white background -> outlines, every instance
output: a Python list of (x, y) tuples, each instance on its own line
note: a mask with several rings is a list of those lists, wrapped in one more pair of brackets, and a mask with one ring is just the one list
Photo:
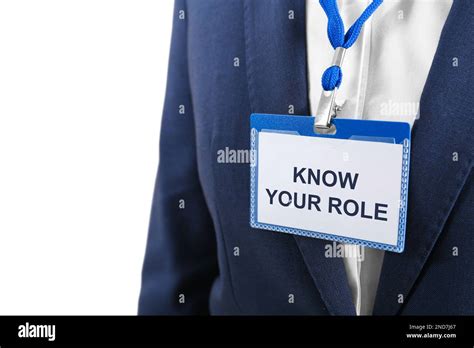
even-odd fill
[(154, 181), (158, 160), (159, 129), (165, 85), (171, 27), (173, 0), (0, 0), (0, 314), (136, 314), (140, 280)]

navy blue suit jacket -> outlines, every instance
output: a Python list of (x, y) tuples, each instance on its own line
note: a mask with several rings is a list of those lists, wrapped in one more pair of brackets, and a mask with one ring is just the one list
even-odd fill
[[(217, 159), (219, 149), (249, 149), (249, 116), (252, 112), (286, 114), (292, 104), (295, 114), (309, 115), (305, 31), (305, 0), (178, 0), (175, 8), (167, 90), (163, 115), (160, 145), (160, 159), (143, 270), (139, 314), (280, 314), (355, 315), (342, 259), (324, 257), (327, 241), (250, 228), (249, 223), (249, 164), (219, 163)], [(454, 0), (421, 98), (420, 115), (413, 128), (408, 221), (405, 251), (401, 254), (386, 252), (373, 314), (390, 315), (474, 314), (474, 226), (472, 177), (474, 97), (474, 0)], [(289, 10), (294, 10), (295, 19), (288, 20)], [(288, 301), (291, 293), (295, 302)]]

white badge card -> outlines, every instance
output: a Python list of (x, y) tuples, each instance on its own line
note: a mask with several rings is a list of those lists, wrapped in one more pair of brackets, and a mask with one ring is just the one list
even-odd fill
[(409, 123), (342, 119), (333, 119), (336, 130), (334, 135), (314, 133), (314, 117), (259, 114), (251, 114), (251, 184), (250, 225), (255, 228), (359, 245), (401, 253), (404, 247), (407, 207), (410, 143), (410, 128)]

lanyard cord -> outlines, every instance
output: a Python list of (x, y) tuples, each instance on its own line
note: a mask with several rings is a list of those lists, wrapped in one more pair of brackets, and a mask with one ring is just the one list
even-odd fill
[[(339, 47), (346, 49), (352, 46), (357, 39), (364, 24), (367, 20), (383, 2), (383, 0), (373, 0), (360, 16), (349, 29), (346, 34), (343, 22), (338, 9), (336, 0), (319, 0), (320, 4), (328, 17), (328, 24), (327, 31), (330, 42), (333, 48), (336, 49)], [(325, 91), (331, 91), (339, 87), (342, 81), (342, 71), (340, 66), (336, 65), (333, 65), (324, 71), (322, 78), (322, 86)]]

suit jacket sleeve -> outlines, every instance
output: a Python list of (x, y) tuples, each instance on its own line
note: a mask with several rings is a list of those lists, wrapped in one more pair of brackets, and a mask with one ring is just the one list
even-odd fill
[(185, 0), (177, 0), (175, 4), (170, 56), (169, 61), (167, 86), (162, 121), (160, 143), (160, 162), (156, 181), (146, 250), (142, 274), (142, 283), (138, 309), (140, 315), (162, 314), (167, 315), (192, 314), (208, 314), (210, 288), (217, 274), (217, 261), (214, 230), (201, 187), (197, 167), (195, 132), (189, 83), (187, 56), (187, 15), (185, 5)]

